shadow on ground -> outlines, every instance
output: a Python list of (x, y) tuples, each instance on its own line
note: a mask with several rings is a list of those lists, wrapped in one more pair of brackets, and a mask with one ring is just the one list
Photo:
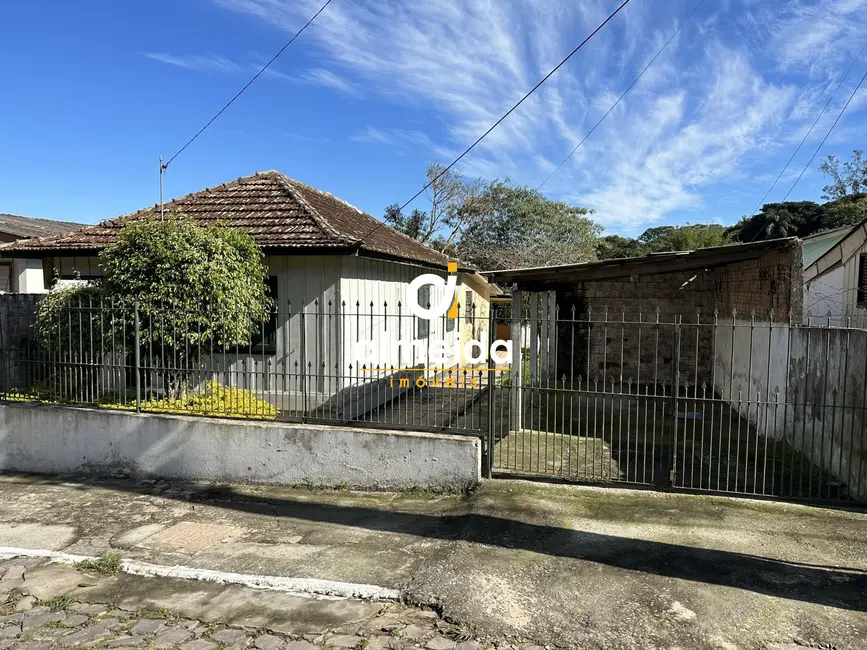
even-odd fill
[[(867, 611), (867, 570), (835, 566), (831, 557), (827, 566), (795, 562), (786, 562), (750, 554), (610, 535), (541, 523), (532, 523), (476, 510), (496, 510), (496, 502), (479, 503), (471, 493), (461, 500), (458, 508), (439, 514), (421, 513), (324, 502), (315, 492), (296, 492), (296, 496), (281, 488), (279, 497), (249, 494), (230, 486), (207, 486), (172, 482), (172, 489), (129, 480), (78, 481), (83, 490), (98, 487), (202, 503), (246, 513), (332, 524), (379, 532), (407, 535), (434, 540), (457, 541), (506, 549), (529, 551), (554, 557), (584, 561), (649, 574), (741, 589), (769, 596), (862, 612)], [(56, 477), (40, 477), (47, 482), (71, 484)]]

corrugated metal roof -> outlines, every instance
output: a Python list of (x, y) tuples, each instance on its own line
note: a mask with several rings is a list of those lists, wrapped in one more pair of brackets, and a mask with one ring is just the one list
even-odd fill
[(803, 266), (805, 269), (828, 252), (850, 233), (852, 226), (847, 226), (808, 236), (803, 239)]
[(797, 249), (801, 243), (798, 238), (786, 238), (695, 250), (655, 253), (640, 257), (622, 258), (593, 262), (554, 266), (484, 272), (490, 281), (503, 284), (516, 283), (520, 286), (536, 284), (553, 284), (616, 278), (637, 275), (693, 270), (721, 266), (759, 257), (767, 251)]
[[(445, 268), (450, 258), (386, 226), (370, 215), (329, 194), (287, 177), (276, 171), (265, 171), (179, 198), (165, 204), (164, 211), (185, 214), (203, 225), (220, 223), (246, 231), (262, 249), (303, 251), (311, 249), (366, 253), (372, 256), (381, 256)], [(159, 206), (153, 206), (134, 213), (61, 235), (14, 242), (0, 247), (0, 255), (11, 258), (13, 253), (40, 252), (60, 255), (86, 251), (98, 251), (113, 242), (119, 229), (125, 224), (134, 221), (159, 217)]]

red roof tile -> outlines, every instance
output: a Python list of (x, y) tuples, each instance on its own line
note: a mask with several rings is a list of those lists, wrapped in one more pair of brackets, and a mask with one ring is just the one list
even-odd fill
[[(221, 223), (245, 230), (262, 249), (270, 252), (312, 249), (331, 250), (335, 253), (357, 251), (363, 255), (392, 258), (445, 268), (448, 257), (381, 223), (370, 215), (333, 196), (273, 171), (265, 171), (173, 200), (164, 205), (165, 212), (184, 214), (203, 224)], [(18, 241), (0, 247), (0, 255), (12, 258), (11, 253), (28, 251), (59, 255), (98, 250), (112, 243), (120, 227), (130, 221), (159, 218), (159, 207), (155, 206), (64, 234)]]

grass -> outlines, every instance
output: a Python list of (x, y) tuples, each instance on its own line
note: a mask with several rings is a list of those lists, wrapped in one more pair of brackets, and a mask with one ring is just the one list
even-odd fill
[(68, 595), (40, 601), (40, 604), (51, 609), (65, 609), (75, 601)]
[(612, 459), (610, 446), (602, 440), (535, 430), (525, 430), (517, 432), (511, 432), (496, 444), (494, 450), (494, 460), (497, 468), (522, 472), (529, 472), (563, 476), (578, 480), (617, 480), (620, 476), (620, 470), (616, 461)]
[(172, 614), (169, 610), (165, 608), (161, 608), (161, 609), (149, 611), (143, 614), (143, 618), (153, 620), (166, 620), (172, 618)]
[(86, 560), (76, 563), (76, 568), (87, 571), (92, 571), (104, 576), (112, 576), (119, 572), (121, 567), (123, 558), (120, 552), (113, 551), (109, 551), (102, 553), (96, 560)]

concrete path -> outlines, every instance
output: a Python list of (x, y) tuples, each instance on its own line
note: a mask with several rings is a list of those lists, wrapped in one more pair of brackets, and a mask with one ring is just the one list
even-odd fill
[(125, 480), (81, 482), (8, 476), (0, 480), (0, 547), (41, 548), (92, 556), (116, 548), (127, 558), (164, 565), (376, 585), (399, 590), (410, 601), (434, 606), (476, 640), (518, 638), (569, 648), (759, 648), (786, 647), (867, 648), (867, 514), (837, 509), (711, 497), (543, 485), (506, 481), (487, 482), (471, 495), (383, 494), (316, 491), (257, 486), (212, 486)]

